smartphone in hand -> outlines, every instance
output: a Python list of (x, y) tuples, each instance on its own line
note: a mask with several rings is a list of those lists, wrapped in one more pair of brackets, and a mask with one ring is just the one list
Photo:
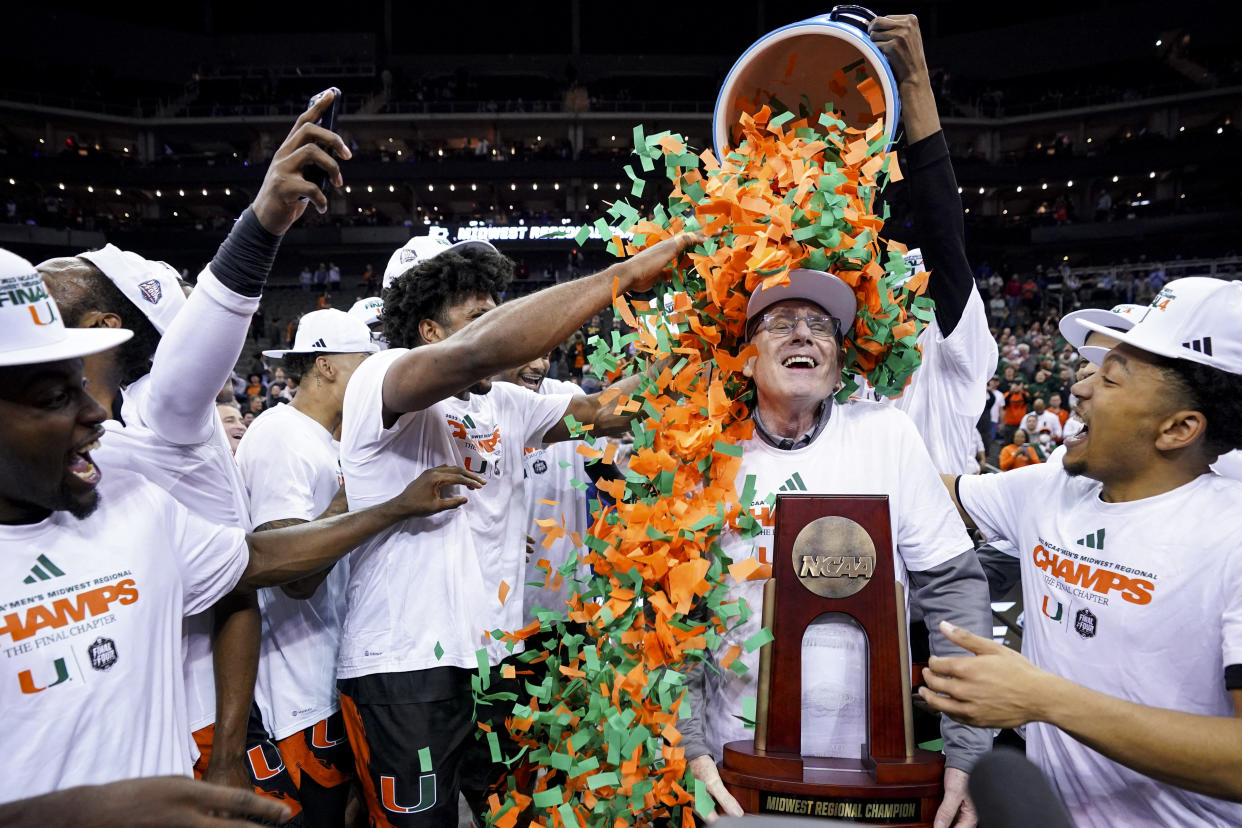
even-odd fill
[[(335, 87), (331, 87), (329, 91), (333, 92), (333, 99), (323, 116), (315, 122), (315, 124), (335, 133), (337, 116), (342, 110), (343, 99), (341, 91)], [(306, 178), (316, 184), (323, 193), (327, 196), (332, 185), (329, 173), (313, 166), (305, 167)], [(314, 104), (316, 99), (312, 98), (307, 107)]]

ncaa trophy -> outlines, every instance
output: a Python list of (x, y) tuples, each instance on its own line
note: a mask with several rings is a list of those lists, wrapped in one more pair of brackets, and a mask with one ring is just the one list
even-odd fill
[[(777, 495), (771, 579), (765, 584), (764, 621), (775, 637), (761, 652), (754, 740), (726, 743), (720, 775), (745, 812), (831, 818), (894, 826), (931, 826), (942, 795), (943, 756), (914, 746), (904, 592), (895, 577), (887, 496)], [(866, 637), (867, 667), (866, 740), (857, 759), (801, 755), (803, 635), (809, 625), (826, 612), (850, 616)]]

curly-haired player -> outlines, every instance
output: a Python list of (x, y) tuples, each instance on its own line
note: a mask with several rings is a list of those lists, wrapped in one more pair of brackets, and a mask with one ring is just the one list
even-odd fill
[[(623, 291), (648, 289), (694, 236), (684, 235), (653, 247), (598, 274), (498, 306), (513, 265), (486, 243), (417, 238), (395, 253), (385, 275), (384, 326), (392, 348), (367, 358), (355, 371), (345, 392), (340, 454), (350, 510), (363, 507), (425, 468), (454, 461), (488, 480), (454, 518), (411, 521), (376, 542), (359, 547), (351, 558), (346, 613), (337, 672), (342, 710), (373, 825), (448, 825), (456, 822), (459, 791), (479, 814), (487, 792), (506, 770), (492, 761), (487, 741), (477, 740), (471, 678), (477, 675), (480, 649), (493, 667), (508, 653), (500, 642), (485, 640), (484, 631), (522, 626), (526, 523), (522, 484), (522, 450), (570, 438), (564, 415), (592, 425), (595, 435), (621, 432), (629, 425), (601, 395), (542, 395), (509, 383), (490, 384), (493, 375), (546, 354), (610, 302), (615, 278)], [(481, 704), (479, 713), (501, 735), (507, 710)], [(633, 389), (637, 377), (619, 383), (620, 394)]]
[(429, 343), (420, 330), (423, 320), (431, 320), (442, 326), (453, 326), (454, 321), (445, 317), (450, 309), (461, 308), (471, 298), (489, 296), (493, 305), (498, 304), (514, 273), (513, 263), (489, 245), (482, 243), (465, 243), (422, 261), (402, 272), (403, 279), (395, 277), (386, 284), (384, 293), (385, 313), (383, 317), (384, 333), (391, 347), (410, 348)]

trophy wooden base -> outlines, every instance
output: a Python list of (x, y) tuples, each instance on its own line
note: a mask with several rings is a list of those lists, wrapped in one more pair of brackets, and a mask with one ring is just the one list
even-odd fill
[(724, 783), (746, 813), (815, 817), (903, 828), (931, 828), (942, 797), (944, 763), (942, 754), (922, 750), (902, 762), (873, 763), (866, 760), (812, 757), (757, 751), (751, 741), (736, 741), (726, 744), (720, 772)]

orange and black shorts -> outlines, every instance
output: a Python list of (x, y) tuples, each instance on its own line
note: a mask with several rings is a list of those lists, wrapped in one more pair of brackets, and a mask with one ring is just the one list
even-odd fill
[[(371, 675), (338, 681), (342, 711), (372, 828), (457, 825), (459, 793), (464, 795), (477, 815), (482, 812), (487, 794), (504, 786), (505, 765), (492, 761), (490, 744), (483, 738), (475, 718), (476, 708), (469, 681), (474, 671), (453, 667), (440, 667), (429, 670)], [(511, 703), (495, 705), (479, 704), (479, 716), (487, 719), (498, 735), (502, 755), (513, 755), (515, 746), (505, 736), (503, 720), (511, 711)], [(499, 689), (494, 678), (491, 689)]]

